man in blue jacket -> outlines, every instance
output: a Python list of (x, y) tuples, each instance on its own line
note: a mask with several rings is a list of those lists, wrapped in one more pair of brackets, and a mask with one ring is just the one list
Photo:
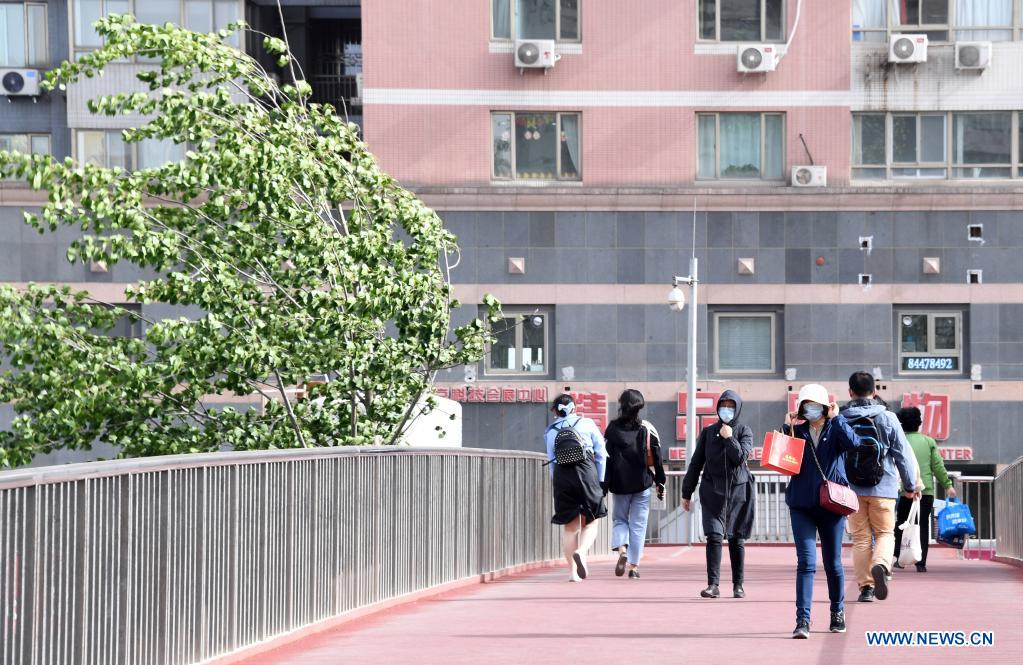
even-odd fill
[[(871, 602), (875, 597), (883, 601), (888, 595), (887, 578), (892, 568), (896, 504), (899, 493), (899, 475), (905, 488), (915, 488), (917, 484), (915, 468), (910, 458), (913, 453), (896, 415), (888, 411), (885, 405), (876, 398), (875, 378), (868, 372), (856, 372), (849, 377), (849, 393), (852, 400), (842, 410), (842, 414), (856, 430), (858, 419), (870, 418), (880, 435), (879, 451), (882, 455), (879, 468), (874, 465), (877, 458), (846, 456), (846, 465), (851, 487), (859, 497), (859, 510), (849, 517), (849, 525), (852, 532), (855, 579), (860, 589), (859, 602)], [(919, 491), (905, 493), (906, 498), (919, 498)], [(874, 478), (864, 479), (873, 468), (878, 468)], [(871, 427), (866, 421), (859, 420), (867, 430)]]

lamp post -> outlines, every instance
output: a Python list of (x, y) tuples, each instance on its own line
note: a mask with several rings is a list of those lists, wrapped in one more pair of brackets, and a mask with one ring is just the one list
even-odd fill
[[(669, 307), (674, 311), (681, 312), (685, 307), (685, 296), (678, 284), (689, 284), (689, 327), (687, 351), (687, 389), (686, 412), (686, 466), (688, 467), (693, 455), (697, 436), (696, 395), (697, 363), (697, 306), (698, 260), (693, 255), (690, 260), (690, 275), (686, 277), (674, 276), (673, 287), (668, 296)], [(687, 533), (688, 543), (693, 544), (693, 524), (692, 513), (690, 513)]]

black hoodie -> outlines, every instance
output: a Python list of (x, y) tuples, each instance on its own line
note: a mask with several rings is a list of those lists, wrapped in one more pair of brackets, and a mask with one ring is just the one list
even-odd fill
[(731, 422), (727, 423), (733, 429), (732, 436), (728, 439), (722, 438), (719, 433), (723, 423), (719, 420), (703, 429), (698, 438), (692, 459), (687, 466), (687, 471), (683, 480), (682, 495), (686, 500), (691, 498), (700, 480), (701, 471), (703, 476), (700, 498), (706, 502), (709, 495), (725, 497), (728, 489), (750, 481), (751, 477), (746, 462), (753, 447), (753, 432), (749, 426), (739, 422), (742, 404), (742, 399), (735, 391), (725, 390), (718, 400), (718, 409), (724, 400), (734, 401), (736, 405), (735, 414)]

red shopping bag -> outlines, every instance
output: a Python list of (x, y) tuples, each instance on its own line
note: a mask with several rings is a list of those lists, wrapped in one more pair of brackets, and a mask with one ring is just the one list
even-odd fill
[(799, 473), (803, 456), (804, 440), (800, 438), (791, 437), (776, 431), (766, 433), (760, 465), (762, 468), (773, 470), (785, 475), (795, 475)]

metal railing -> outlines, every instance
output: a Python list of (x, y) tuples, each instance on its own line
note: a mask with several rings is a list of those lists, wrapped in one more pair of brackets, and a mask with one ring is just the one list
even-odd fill
[[(393, 448), (340, 448), (192, 455), (71, 465), (0, 473), (0, 664), (103, 663), (184, 663), (202, 661), (379, 601), (520, 564), (560, 558), (560, 530), (550, 524), (552, 501), (548, 470), (541, 467), (542, 455), (510, 451), (401, 449)], [(607, 552), (608, 520), (602, 520), (595, 550)]]
[(1023, 456), (1004, 469), (994, 480), (994, 512), (997, 525), (995, 557), (1023, 564)]

